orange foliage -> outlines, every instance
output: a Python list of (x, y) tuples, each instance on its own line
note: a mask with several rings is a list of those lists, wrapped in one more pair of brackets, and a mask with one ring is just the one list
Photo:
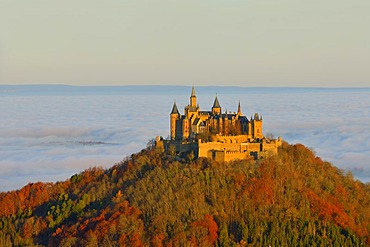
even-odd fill
[(163, 241), (165, 237), (164, 234), (160, 233), (162, 234), (157, 234), (153, 237), (151, 241), (152, 245), (152, 246), (157, 247), (162, 247), (163, 245)]
[(215, 244), (216, 240), (217, 242), (218, 234), (218, 226), (211, 215), (207, 214), (206, 214), (202, 220), (199, 220), (193, 223), (193, 227), (201, 227), (207, 229), (208, 231), (207, 239), (204, 241), (206, 241), (210, 244)]
[(20, 210), (24, 210), (28, 208), (32, 209), (48, 201), (51, 197), (56, 195), (57, 191), (55, 187), (56, 186), (52, 187), (52, 183), (44, 183), (39, 182), (35, 183), (30, 183), (19, 190), (6, 193), (0, 193), (0, 216), (8, 216), (16, 214)]
[[(104, 208), (98, 216), (85, 220), (79, 219), (80, 223), (78, 229), (74, 226), (62, 228), (61, 230), (57, 230), (52, 236), (57, 236), (62, 239), (68, 236), (81, 237), (85, 237), (89, 235), (93, 235), (100, 239), (104, 238), (109, 232), (112, 227), (116, 227), (119, 223), (119, 221), (122, 217), (126, 217), (135, 219), (141, 223), (141, 218), (139, 220), (140, 212), (137, 208), (130, 206), (127, 201), (123, 201), (114, 205), (111, 209), (111, 207)], [(130, 234), (129, 232), (120, 235), (118, 241), (120, 244), (120, 246), (143, 246), (141, 239), (141, 235), (135, 232)]]
[(251, 195), (254, 202), (258, 205), (267, 205), (274, 204), (275, 202), (273, 184), (273, 180), (268, 178), (263, 178), (265, 179), (254, 179), (250, 182), (252, 182), (251, 188), (252, 187)]
[(332, 221), (343, 228), (349, 228), (355, 231), (359, 236), (365, 236), (369, 234), (365, 227), (356, 226), (353, 218), (348, 215), (344, 210), (343, 205), (338, 203), (334, 197), (326, 195), (326, 200), (319, 196), (311, 190), (306, 191), (306, 195), (310, 202), (312, 211), (318, 213), (320, 218), (326, 221)]
[(33, 228), (32, 224), (30, 224), (27, 220), (23, 226), (23, 237), (26, 238), (30, 238), (32, 235), (32, 226)]

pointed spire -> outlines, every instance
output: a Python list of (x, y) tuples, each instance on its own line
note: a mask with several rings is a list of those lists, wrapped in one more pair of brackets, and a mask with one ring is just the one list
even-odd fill
[(195, 93), (194, 85), (193, 84), (192, 89), (191, 96), (194, 97), (196, 96)]
[(176, 101), (174, 101), (174, 104), (172, 109), (171, 114), (179, 114), (178, 107), (177, 109)]
[(190, 98), (190, 106), (196, 108), (197, 104), (196, 102), (196, 98), (194, 86), (193, 84), (192, 89), (192, 90)]
[(240, 116), (241, 114), (241, 109), (240, 100), (238, 104), (238, 110), (237, 112)]
[(216, 93), (216, 95), (212, 109), (213, 108), (221, 108), (221, 107), (218, 100), (217, 95)]

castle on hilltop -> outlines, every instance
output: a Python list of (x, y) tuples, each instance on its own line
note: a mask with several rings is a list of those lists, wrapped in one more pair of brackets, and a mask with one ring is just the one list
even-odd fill
[(166, 151), (172, 150), (181, 155), (193, 152), (195, 157), (207, 157), (219, 161), (228, 161), (238, 159), (245, 159), (251, 156), (256, 159), (269, 155), (277, 153), (277, 149), (282, 145), (282, 140), (280, 136), (277, 140), (265, 138), (262, 131), (262, 117), (257, 112), (249, 119), (241, 113), (241, 107), (239, 101), (237, 112), (224, 112), (223, 114), (217, 95), (210, 111), (201, 111), (197, 101), (194, 86), (192, 88), (189, 104), (184, 109), (184, 115), (181, 115), (175, 101), (170, 114), (170, 137), (168, 141), (161, 138), (157, 138), (157, 144), (163, 145)]

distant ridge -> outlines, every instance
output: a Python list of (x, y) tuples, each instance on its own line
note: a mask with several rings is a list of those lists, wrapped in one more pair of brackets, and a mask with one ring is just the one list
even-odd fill
[[(161, 95), (176, 94), (186, 94), (191, 86), (161, 85), (138, 85), (116, 86), (81, 86), (57, 84), (56, 85), (50, 84), (33, 84), (29, 85), (0, 85), (0, 96), (16, 96), (39, 95), (122, 95), (135, 93), (148, 94), (157, 94)], [(197, 86), (197, 91), (201, 94), (213, 94), (217, 93), (228, 94), (262, 94), (271, 92), (284, 94), (287, 93), (304, 93), (327, 92), (357, 92), (370, 91), (370, 88), (330, 88), (308, 87), (257, 87), (225, 86)]]

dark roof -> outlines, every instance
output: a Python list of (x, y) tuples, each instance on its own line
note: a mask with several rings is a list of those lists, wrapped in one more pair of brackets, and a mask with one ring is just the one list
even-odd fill
[(199, 115), (209, 115), (213, 112), (210, 111), (199, 111)]
[(231, 119), (232, 118), (230, 114), (226, 113), (221, 115), (223, 116), (222, 117), (225, 119)]
[(246, 123), (249, 122), (248, 118), (246, 116), (242, 116), (241, 115), (240, 120), (242, 123)]
[(193, 112), (197, 111), (197, 107), (189, 105), (185, 107), (187, 108), (185, 109), (187, 109), (191, 112)]
[(175, 101), (172, 109), (171, 114), (179, 114), (179, 112)]
[(216, 95), (212, 109), (213, 108), (221, 108), (220, 104), (219, 103), (217, 96)]

